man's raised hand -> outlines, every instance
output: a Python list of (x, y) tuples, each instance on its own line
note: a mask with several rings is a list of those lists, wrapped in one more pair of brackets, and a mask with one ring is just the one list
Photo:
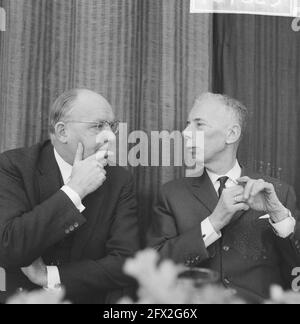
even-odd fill
[(71, 179), (67, 185), (78, 194), (82, 200), (87, 196), (101, 187), (106, 180), (106, 170), (104, 169), (107, 164), (107, 160), (111, 153), (104, 151), (99, 152), (85, 159), (84, 158), (84, 149), (82, 143), (79, 143), (75, 157), (72, 172)]
[(241, 186), (237, 186), (225, 189), (224, 190), (216, 208), (212, 214), (209, 219), (215, 230), (217, 233), (230, 223), (233, 217), (237, 212), (241, 211), (245, 211), (249, 210), (249, 205), (245, 204), (242, 198), (243, 196), (244, 188)]

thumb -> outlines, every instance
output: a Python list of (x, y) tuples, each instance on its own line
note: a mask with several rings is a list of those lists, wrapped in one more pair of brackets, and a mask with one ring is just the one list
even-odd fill
[(246, 211), (250, 210), (249, 204), (248, 206), (246, 203), (239, 203), (234, 205), (235, 211), (236, 212), (242, 211)]
[(83, 146), (81, 142), (79, 142), (77, 150), (75, 155), (74, 164), (83, 160), (83, 156), (84, 150)]

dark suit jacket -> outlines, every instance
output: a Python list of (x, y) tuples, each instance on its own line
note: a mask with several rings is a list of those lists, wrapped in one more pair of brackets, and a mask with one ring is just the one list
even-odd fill
[[(127, 286), (131, 281), (123, 274), (122, 267), (125, 259), (132, 256), (139, 248), (139, 241), (137, 219), (137, 205), (133, 189), (133, 183), (130, 174), (120, 167), (107, 167), (107, 179), (103, 186), (85, 198), (83, 203), (87, 209), (81, 214), (66, 194), (60, 189), (63, 184), (61, 175), (54, 156), (53, 147), (49, 141), (26, 149), (13, 150), (0, 155), (0, 266), (7, 270), (7, 294), (14, 293), (19, 287), (28, 290), (37, 288), (29, 282), (19, 269), (30, 265), (35, 260), (48, 254), (59, 258), (59, 242), (65, 242), (64, 250), (70, 249), (68, 263), (53, 259), (47, 261), (54, 265), (58, 264), (62, 283), (67, 292), (67, 298), (74, 302), (81, 303), (103, 303), (107, 293)], [(70, 228), (78, 227), (72, 234)], [(2, 300), (6, 297), (2, 293)]]
[[(244, 296), (250, 297), (251, 301), (268, 297), (270, 284), (279, 284), (285, 288), (291, 289), (291, 272), (293, 267), (300, 267), (300, 229), (298, 224), (294, 235), (286, 239), (282, 239), (276, 236), (271, 226), (267, 220), (258, 220), (264, 214), (253, 211), (236, 214), (231, 224), (222, 231), (223, 237), (207, 249), (202, 238), (200, 223), (213, 212), (218, 202), (218, 196), (206, 172), (205, 171), (201, 178), (187, 178), (171, 182), (163, 187), (156, 206), (155, 205), (153, 224), (148, 239), (149, 245), (159, 250), (162, 257), (173, 259), (175, 262), (184, 264), (190, 267), (203, 267), (212, 269), (219, 272), (224, 285), (239, 291)], [(279, 198), (286, 207), (297, 217), (295, 193), (291, 187), (274, 179), (262, 177), (267, 181), (274, 184)], [(255, 179), (263, 178), (244, 169), (243, 174)]]

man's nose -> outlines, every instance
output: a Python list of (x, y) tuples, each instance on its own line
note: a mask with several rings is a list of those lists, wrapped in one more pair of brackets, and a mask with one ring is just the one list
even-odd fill
[(112, 143), (116, 142), (116, 136), (113, 132), (110, 126), (107, 126), (104, 130), (99, 133), (96, 139), (97, 144), (103, 145), (107, 143)]
[(192, 138), (192, 130), (191, 125), (187, 126), (186, 128), (182, 133), (184, 138), (187, 140)]

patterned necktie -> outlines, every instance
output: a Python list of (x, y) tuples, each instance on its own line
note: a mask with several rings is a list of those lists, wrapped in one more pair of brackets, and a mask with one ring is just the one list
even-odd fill
[(220, 182), (220, 187), (218, 191), (219, 197), (220, 198), (224, 189), (226, 189), (226, 184), (229, 179), (229, 177), (222, 177), (217, 180)]

